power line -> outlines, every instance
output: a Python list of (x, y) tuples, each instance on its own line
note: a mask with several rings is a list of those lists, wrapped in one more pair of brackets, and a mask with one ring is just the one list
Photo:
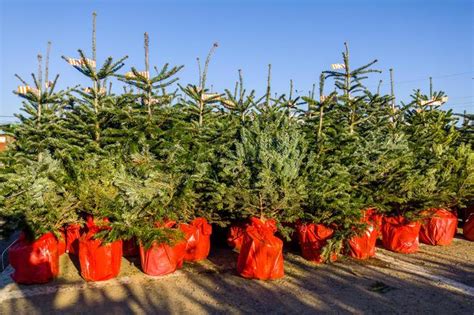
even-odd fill
[[(396, 85), (408, 83), (419, 82), (424, 81), (428, 81), (430, 76), (427, 76), (423, 78), (414, 79), (399, 81), (393, 81), (394, 85)], [(470, 71), (457, 73), (442, 75), (435, 76), (431, 76), (432, 78), (436, 78), (438, 79), (443, 78), (447, 78), (451, 77), (460, 76), (472, 73), (474, 72), (474, 70), (472, 71)], [(383, 83), (380, 85), (386, 85), (390, 83), (388, 83)], [(373, 84), (369, 86), (375, 86), (375, 84)]]

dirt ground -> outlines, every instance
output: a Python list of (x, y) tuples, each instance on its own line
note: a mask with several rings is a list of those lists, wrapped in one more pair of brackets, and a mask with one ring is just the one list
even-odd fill
[(395, 254), (377, 247), (377, 257), (364, 261), (343, 258), (331, 265), (316, 265), (302, 259), (296, 250), (289, 248), (285, 253), (285, 278), (273, 281), (244, 280), (235, 273), (237, 254), (224, 246), (214, 246), (209, 259), (203, 262), (185, 265), (184, 269), (167, 276), (154, 278), (143, 274), (137, 266), (140, 261), (123, 259), (121, 273), (117, 279), (101, 282), (87, 283), (82, 280), (78, 272), (76, 260), (72, 261), (66, 254), (61, 257), (61, 275), (53, 282), (45, 285), (21, 286), (10, 281), (11, 268), (5, 270), (0, 279), (0, 314), (76, 314), (185, 313), (226, 313), (237, 314), (246, 313), (299, 314), (336, 313), (463, 314), (474, 314), (474, 243), (458, 237), (450, 247), (421, 246), (419, 253), (409, 255)]

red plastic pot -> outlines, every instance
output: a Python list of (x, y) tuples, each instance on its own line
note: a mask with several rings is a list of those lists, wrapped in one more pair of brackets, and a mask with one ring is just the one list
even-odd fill
[(458, 220), (457, 216), (453, 213), (445, 209), (430, 209), (426, 211), (430, 216), (430, 218), (425, 219), (421, 225), (419, 237), (420, 241), (426, 244), (433, 245), (450, 245), (456, 233), (457, 229)]
[(370, 223), (373, 225), (377, 233), (377, 237), (381, 236), (381, 231), (383, 218), (383, 214), (378, 213), (376, 209), (372, 208), (365, 210), (364, 217), (365, 222)]
[(64, 231), (64, 229), (61, 229), (59, 233), (60, 233), (60, 237), (58, 238), (57, 236), (57, 242), (58, 254), (59, 256), (63, 255), (66, 251), (66, 235)]
[(79, 259), (81, 272), (81, 276), (87, 281), (101, 281), (110, 279), (115, 277), (119, 274), (120, 270), (122, 255), (122, 241), (120, 240), (106, 244), (99, 239), (93, 239), (95, 232), (90, 230), (88, 233), (82, 236), (79, 240)]
[[(185, 232), (185, 239), (180, 241), (174, 245), (170, 246), (165, 244), (155, 244), (152, 246), (158, 247), (163, 246), (167, 246), (166, 252), (172, 251), (173, 255), (173, 261), (168, 263), (171, 267), (174, 263), (176, 266), (170, 269), (174, 269), (174, 270), (166, 273), (166, 262), (161, 262), (161, 267), (165, 269), (156, 268), (156, 266), (150, 265), (149, 268), (150, 275), (163, 275), (172, 272), (177, 269), (182, 268), (184, 261), (185, 254), (187, 241), (185, 240), (190, 236), (188, 232), (184, 231), (181, 224), (178, 228)], [(165, 222), (156, 222), (154, 226), (168, 228), (170, 229), (177, 228), (176, 221), (168, 220), (163, 221)], [(145, 252), (142, 254), (140, 250), (140, 254), (142, 261), (144, 256)], [(152, 256), (158, 257), (160, 253), (156, 253)], [(159, 259), (165, 259), (164, 257)], [(194, 229), (191, 231), (194, 232)]]
[(348, 245), (347, 251), (348, 255), (354, 258), (359, 259), (367, 259), (371, 257), (375, 256), (376, 244), (377, 239), (380, 233), (381, 226), (382, 220), (382, 216), (378, 214), (375, 209), (367, 209), (364, 213), (362, 220), (367, 226), (365, 230), (359, 235), (355, 236), (348, 240)]
[(463, 234), (465, 238), (471, 241), (474, 241), (474, 213), (472, 213), (468, 218), (464, 224), (463, 229)]
[[(149, 275), (154, 276), (160, 276), (168, 274), (174, 272), (178, 267), (180, 263), (180, 260), (177, 253), (174, 248), (166, 244), (158, 244), (154, 243), (150, 248), (146, 249), (142, 246), (139, 247), (140, 252), (141, 264), (143, 272)], [(185, 246), (181, 246), (181, 250), (183, 250)], [(181, 266), (182, 264), (182, 258), (181, 260)]]
[(238, 257), (237, 268), (237, 272), (242, 276), (246, 278), (251, 278), (263, 280), (282, 278), (284, 276), (283, 255), (282, 251), (283, 247), (283, 241), (275, 236), (276, 228), (276, 223), (272, 220), (263, 221), (256, 218), (250, 218), (250, 225), (246, 228), (240, 252)]
[(81, 225), (77, 224), (71, 224), (66, 227), (66, 252), (70, 254), (77, 255), (79, 251), (79, 240), (81, 236)]
[(11, 265), (15, 270), (11, 277), (16, 282), (22, 284), (36, 284), (49, 282), (55, 278), (59, 272), (59, 258), (56, 237), (51, 233), (45, 234), (38, 239), (32, 242), (28, 241), (23, 233), (21, 233), (18, 240), (9, 248), (9, 260)]
[(123, 247), (122, 249), (124, 258), (125, 257), (129, 257), (138, 256), (139, 254), (139, 246), (138, 246), (136, 238), (132, 237), (134, 238), (132, 238), (128, 240), (124, 240), (122, 241)]
[(184, 260), (187, 261), (197, 261), (201, 260), (206, 259), (210, 251), (210, 236), (212, 233), (212, 227), (205, 218), (196, 218), (189, 224), (181, 224), (180, 229), (185, 233), (186, 237), (186, 246)]
[(382, 238), (383, 246), (387, 249), (396, 252), (409, 254), (417, 252), (419, 247), (419, 235), (421, 224), (418, 222), (410, 222), (403, 217), (399, 216), (397, 217), (384, 217), (382, 227)]
[(236, 248), (234, 249), (240, 250), (241, 246), (242, 246), (245, 230), (248, 224), (244, 223), (237, 223), (230, 226), (227, 235), (227, 244), (232, 248)]
[[(300, 224), (296, 226), (300, 246), (302, 253), (302, 255), (305, 259), (315, 263), (324, 263), (325, 259), (321, 256), (321, 252), (323, 248), (327, 243), (329, 239), (333, 236), (334, 230), (321, 224), (316, 224), (312, 223), (310, 224)], [(329, 261), (337, 261), (337, 253), (332, 253)]]

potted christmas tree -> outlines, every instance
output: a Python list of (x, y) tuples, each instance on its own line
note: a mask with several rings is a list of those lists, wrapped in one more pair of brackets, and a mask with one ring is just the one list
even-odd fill
[(97, 281), (106, 280), (117, 276), (120, 270), (122, 251), (122, 244), (120, 238), (111, 238), (105, 239), (101, 237), (101, 232), (111, 230), (110, 222), (116, 220), (120, 212), (119, 192), (113, 180), (116, 173), (120, 171), (123, 164), (119, 157), (106, 155), (86, 154), (82, 160), (68, 161), (67, 166), (70, 179), (68, 188), (76, 197), (79, 203), (77, 210), (79, 215), (86, 218), (87, 222), (84, 232), (78, 241), (78, 251), (81, 270), (81, 275), (88, 281)]
[(301, 174), (302, 165), (305, 157), (305, 144), (304, 137), (295, 119), (289, 118), (287, 114), (275, 105), (266, 103), (261, 106), (261, 114), (254, 114), (247, 125), (242, 126), (233, 147), (221, 161), (223, 169), (220, 175), (222, 181), (226, 187), (222, 197), (225, 207), (233, 216), (242, 220), (249, 219), (250, 223), (246, 229), (238, 260), (237, 269), (238, 273), (247, 278), (268, 279), (275, 279), (283, 276), (282, 241), (273, 234), (278, 230), (287, 237), (290, 230), (282, 224), (288, 222), (295, 222), (301, 215), (301, 203), (306, 193), (305, 182)]
[(58, 250), (58, 238), (62, 237), (60, 232), (65, 225), (77, 220), (75, 209), (78, 205), (77, 199), (66, 190), (67, 175), (61, 163), (54, 159), (46, 152), (41, 152), (41, 161), (32, 161), (26, 162), (19, 159), (10, 162), (1, 169), (0, 178), (0, 217), (6, 222), (1, 233), (8, 233), (18, 230), (22, 231), (19, 238), (9, 249), (9, 256), (10, 262), (15, 271), (11, 277), (17, 282), (25, 284), (42, 283), (50, 281), (57, 276), (59, 271)]
[[(374, 255), (380, 220), (374, 209), (377, 205), (372, 195), (373, 182), (380, 181), (385, 170), (381, 169), (386, 152), (384, 135), (386, 134), (387, 117), (389, 97), (371, 94), (362, 83), (368, 73), (379, 72), (370, 68), (377, 60), (352, 70), (349, 60), (349, 51), (346, 43), (346, 49), (343, 55), (343, 63), (333, 65), (333, 71), (326, 71), (321, 75), (319, 101), (314, 99), (314, 95), (303, 98), (309, 106), (305, 116), (305, 132), (309, 145), (309, 152), (305, 170), (308, 183), (308, 197), (304, 205), (305, 215), (302, 223), (298, 227), (298, 234), (303, 256), (314, 262), (334, 261), (341, 250), (345, 241), (350, 255), (363, 260)], [(336, 91), (327, 96), (323, 95), (325, 78), (335, 78)]]
[(172, 204), (179, 180), (179, 176), (167, 174), (160, 165), (153, 155), (145, 151), (129, 156), (125, 161), (124, 166), (114, 175), (113, 182), (118, 191), (118, 200), (119, 208), (115, 211), (114, 219), (110, 221), (109, 228), (98, 234), (105, 240), (123, 239), (127, 241), (138, 242), (142, 270), (147, 274), (155, 276), (164, 275), (173, 272), (183, 264), (186, 243), (183, 239), (183, 234), (177, 225), (178, 211), (172, 208)]
[(429, 97), (417, 91), (413, 96), (413, 100), (407, 107), (405, 118), (406, 124), (405, 131), (410, 137), (410, 143), (414, 152), (417, 165), (426, 170), (430, 170), (433, 177), (433, 182), (430, 186), (432, 190), (428, 200), (427, 207), (422, 213), (425, 217), (420, 232), (420, 241), (432, 245), (450, 245), (457, 229), (457, 215), (453, 210), (461, 206), (473, 196), (472, 157), (473, 153), (470, 147), (464, 144), (458, 145), (459, 132), (456, 128), (457, 119), (453, 117), (451, 111), (444, 111), (439, 108), (447, 99), (442, 92), (433, 92)]

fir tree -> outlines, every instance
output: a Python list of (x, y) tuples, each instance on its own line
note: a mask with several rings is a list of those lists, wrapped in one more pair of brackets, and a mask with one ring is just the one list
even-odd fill
[(120, 165), (113, 176), (111, 182), (117, 193), (115, 200), (117, 206), (108, 229), (97, 235), (107, 241), (113, 241), (117, 239), (127, 240), (133, 238), (141, 242), (145, 247), (149, 247), (153, 242), (162, 243), (172, 243), (183, 236), (176, 230), (157, 226), (157, 223), (170, 219), (175, 220), (179, 219), (179, 209), (174, 209), (175, 196), (179, 180), (179, 175), (165, 173), (159, 162), (148, 151), (137, 154), (133, 154)]
[(137, 153), (146, 146), (152, 148), (150, 149), (158, 155), (161, 150), (166, 130), (172, 128), (175, 113), (174, 109), (170, 107), (173, 101), (176, 97), (176, 92), (168, 93), (166, 89), (176, 82), (178, 78), (174, 77), (182, 68), (182, 66), (177, 66), (170, 68), (168, 62), (160, 69), (153, 67), (157, 74), (153, 75), (150, 73), (149, 58), (149, 38), (146, 32), (144, 36), (145, 60), (145, 71), (139, 71), (132, 66), (131, 71), (123, 75), (116, 75), (121, 81), (132, 87), (123, 97), (129, 96), (124, 107), (118, 107), (114, 117), (116, 118), (115, 127), (109, 133), (113, 134), (120, 140), (122, 145), (129, 148), (130, 152)]
[(23, 231), (28, 239), (32, 241), (47, 233), (52, 232), (59, 236), (59, 230), (65, 225), (76, 221), (75, 210), (78, 205), (78, 201), (71, 192), (67, 190), (68, 177), (61, 163), (51, 157), (48, 152), (42, 152), (42, 160), (24, 161), (17, 160), (6, 169), (1, 168), (0, 179), (0, 220), (5, 221), (0, 230), (1, 235), (8, 235), (12, 232), (19, 229)]
[(11, 152), (17, 158), (21, 157), (29, 159), (36, 159), (41, 158), (42, 152), (46, 151), (53, 154), (63, 146), (65, 142), (58, 139), (59, 129), (62, 119), (64, 108), (67, 102), (68, 94), (70, 90), (55, 92), (56, 86), (60, 75), (56, 75), (53, 81), (49, 81), (49, 58), (51, 43), (48, 41), (48, 45), (44, 76), (43, 78), (43, 59), (41, 54), (38, 55), (38, 72), (36, 75), (32, 73), (33, 85), (29, 85), (25, 80), (18, 75), (14, 75), (25, 85), (17, 87), (19, 90), (12, 92), (23, 99), (21, 110), (25, 113), (15, 115), (19, 120), (19, 124), (12, 124), (4, 129), (16, 139)]
[(299, 128), (290, 122), (286, 112), (269, 112), (267, 114), (255, 115), (247, 127), (242, 128), (240, 137), (235, 144), (235, 152), (230, 151), (227, 157), (222, 160), (224, 167), (222, 177), (226, 186), (224, 197), (224, 204), (232, 219), (241, 219), (253, 216), (265, 219), (274, 218), (279, 224), (280, 229), (286, 234), (280, 223), (293, 222), (300, 217), (301, 205), (305, 197), (306, 191), (304, 178), (301, 173), (306, 152), (304, 137)]
[(474, 114), (469, 114), (465, 112), (464, 113), (459, 115), (462, 119), (462, 125), (459, 127), (459, 131), (461, 135), (459, 141), (461, 143), (465, 143), (471, 146), (471, 148), (474, 148)]
[(472, 173), (472, 165), (473, 153), (471, 148), (466, 144), (457, 145), (460, 134), (456, 127), (457, 121), (451, 110), (444, 111), (439, 108), (446, 98), (443, 92), (432, 92), (431, 97), (424, 95), (417, 89), (412, 96), (413, 100), (405, 106), (404, 124), (405, 132), (408, 136), (410, 145), (415, 155), (416, 168), (422, 171), (426, 177), (424, 202), (423, 207), (453, 207), (464, 204), (466, 199), (472, 198), (474, 193)]
[(100, 68), (97, 66), (96, 55), (96, 25), (95, 21), (96, 15), (94, 11), (93, 16), (92, 59), (87, 58), (85, 54), (82, 50), (78, 50), (80, 58), (76, 59), (62, 56), (63, 59), (85, 76), (90, 79), (92, 86), (80, 89), (77, 88), (73, 90), (78, 94), (69, 105), (65, 114), (66, 119), (62, 129), (62, 137), (69, 139), (69, 151), (65, 154), (79, 157), (86, 152), (101, 152), (104, 147), (111, 144), (106, 132), (109, 122), (114, 118), (115, 98), (107, 88), (107, 79), (111, 77), (124, 66), (123, 62), (128, 56), (124, 57), (114, 62), (112, 57), (108, 57)]

